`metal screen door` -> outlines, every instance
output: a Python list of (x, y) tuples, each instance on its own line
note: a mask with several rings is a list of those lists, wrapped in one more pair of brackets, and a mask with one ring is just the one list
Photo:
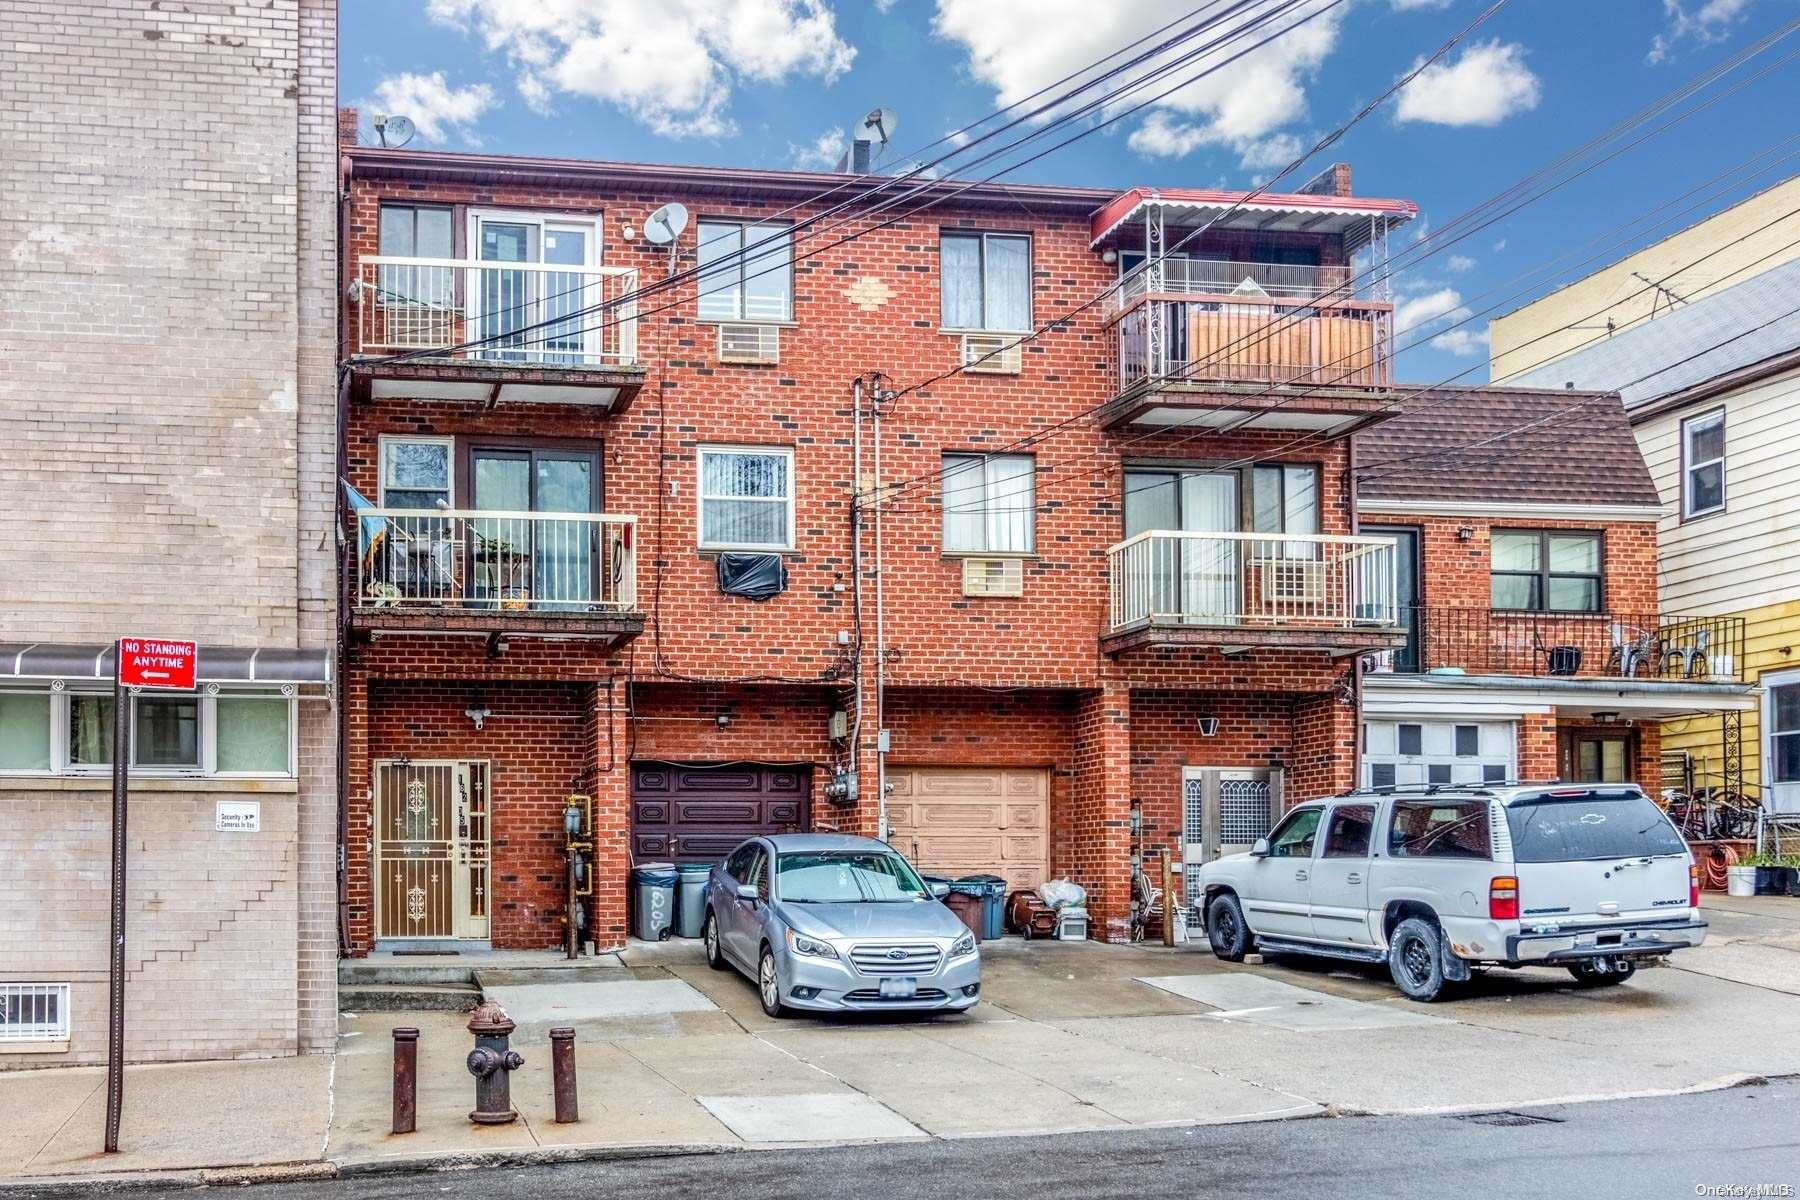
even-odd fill
[(488, 851), (489, 835), (488, 770), (486, 762), (406, 761), (376, 763), (376, 934), (378, 938), (485, 938), (488, 934), (489, 888)]
[[(1279, 769), (1232, 769), (1184, 768), (1182, 780), (1183, 866), (1188, 869), (1226, 854), (1248, 851), (1257, 839), (1268, 835), (1281, 808)], [(1198, 871), (1184, 869), (1183, 891), (1189, 905), (1189, 925), (1201, 924), (1201, 916), (1193, 906), (1197, 897)]]

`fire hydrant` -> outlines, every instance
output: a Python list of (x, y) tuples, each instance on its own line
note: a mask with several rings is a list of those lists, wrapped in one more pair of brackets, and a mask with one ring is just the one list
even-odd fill
[(481, 1124), (503, 1124), (517, 1120), (518, 1114), (510, 1102), (510, 1073), (524, 1064), (523, 1056), (509, 1049), (508, 1036), (517, 1027), (496, 1001), (487, 1000), (475, 1009), (466, 1028), (475, 1035), (476, 1045), (467, 1058), (467, 1068), (476, 1079), (476, 1107), (470, 1114), (470, 1121)]

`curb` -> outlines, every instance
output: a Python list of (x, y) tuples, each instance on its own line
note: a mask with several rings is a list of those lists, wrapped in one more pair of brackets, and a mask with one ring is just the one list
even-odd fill
[(589, 1162), (694, 1157), (747, 1152), (749, 1147), (721, 1145), (644, 1145), (632, 1146), (604, 1145), (523, 1148), (515, 1150), (471, 1152), (451, 1152), (348, 1162), (320, 1164), (335, 1178), (373, 1177), (497, 1167), (526, 1166)]
[(330, 1162), (304, 1161), (300, 1162), (113, 1173), (34, 1177), (0, 1181), (0, 1195), (19, 1194), (34, 1197), (82, 1196), (154, 1190), (329, 1180), (338, 1177), (338, 1167)]

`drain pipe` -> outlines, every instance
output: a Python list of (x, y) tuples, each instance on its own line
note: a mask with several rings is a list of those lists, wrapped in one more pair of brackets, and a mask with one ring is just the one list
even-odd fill
[(863, 377), (859, 375), (852, 383), (853, 413), (853, 472), (850, 511), (850, 545), (854, 622), (853, 668), (854, 708), (849, 737), (849, 751), (848, 778), (855, 778), (859, 768), (864, 706), (861, 612), (862, 608), (861, 514), (863, 449), (862, 444), (862, 414), (864, 387)]
[[(1363, 688), (1364, 656), (1360, 654), (1350, 655), (1350, 688), (1353, 711), (1353, 731), (1351, 755), (1352, 769), (1351, 789), (1360, 787), (1362, 779), (1363, 731)], [(1352, 537), (1360, 534), (1360, 519), (1358, 510), (1357, 441), (1353, 432), (1347, 439), (1346, 494), (1349, 511), (1349, 527)]]
[(884, 398), (878, 375), (870, 392), (870, 410), (874, 481), (876, 496), (874, 508), (874, 565), (875, 587), (876, 661), (875, 705), (877, 734), (876, 758), (877, 829), (877, 838), (885, 842), (889, 835), (887, 811), (885, 766), (888, 749), (888, 733), (885, 720), (885, 654), (881, 490), (884, 485), (881, 464), (881, 408)]

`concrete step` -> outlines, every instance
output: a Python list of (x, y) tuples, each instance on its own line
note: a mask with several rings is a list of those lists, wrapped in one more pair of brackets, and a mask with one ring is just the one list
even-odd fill
[(340, 1011), (355, 1012), (394, 1011), (471, 1011), (481, 1001), (481, 991), (467, 981), (458, 983), (432, 984), (417, 982), (398, 984), (367, 983), (341, 984), (338, 991), (338, 1007)]
[(363, 985), (470, 984), (474, 981), (474, 963), (472, 958), (448, 956), (423, 958), (342, 959), (338, 965), (338, 980), (340, 988)]

